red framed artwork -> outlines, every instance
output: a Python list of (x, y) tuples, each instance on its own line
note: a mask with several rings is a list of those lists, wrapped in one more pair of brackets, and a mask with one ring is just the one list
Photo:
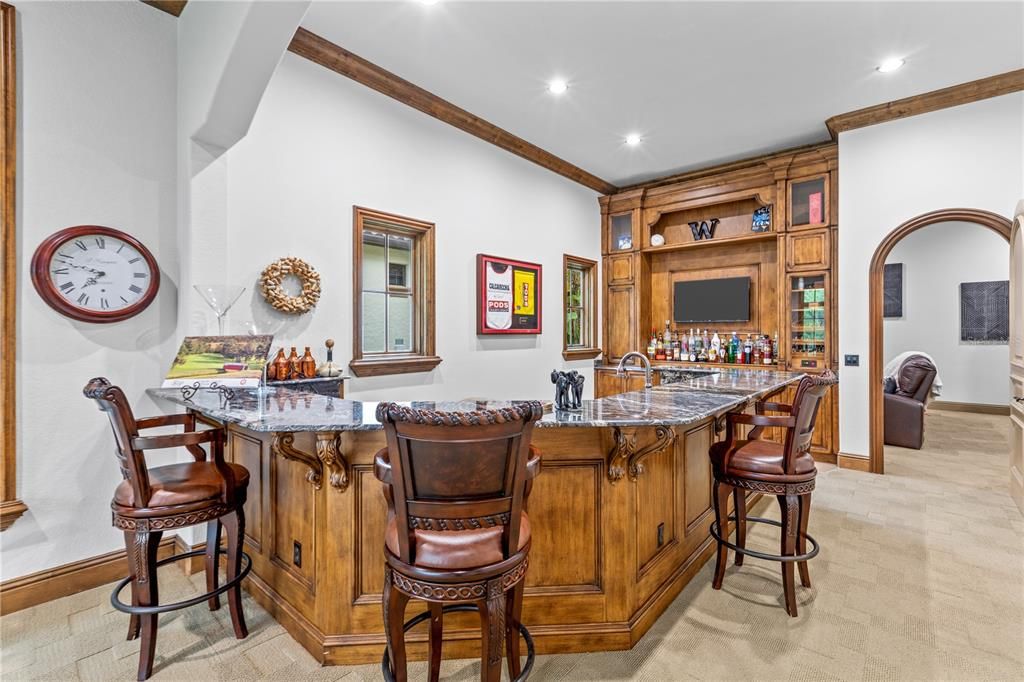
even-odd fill
[(481, 335), (541, 334), (541, 316), (542, 266), (537, 264), (477, 254), (477, 333)]

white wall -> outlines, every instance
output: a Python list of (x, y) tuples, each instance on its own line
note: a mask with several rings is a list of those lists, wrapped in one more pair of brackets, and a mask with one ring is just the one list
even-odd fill
[(839, 139), (839, 324), (840, 359), (846, 354), (860, 354), (860, 367), (840, 367), (840, 446), (843, 453), (867, 456), (869, 448), (868, 417), (868, 320), (867, 275), (872, 256), (883, 238), (906, 220), (937, 209), (957, 207), (984, 209), (1010, 217), (1017, 200), (1024, 196), (1024, 161), (1020, 154), (1024, 140), (1024, 93), (1013, 94), (842, 133)]
[[(108, 421), (80, 391), (91, 377), (103, 374), (122, 386), (139, 412), (160, 413), (143, 392), (159, 381), (173, 353), (178, 267), (175, 179), (175, 129), (176, 31), (174, 18), (137, 2), (99, 3), (18, 3), (19, 164), (18, 169), (18, 299), (17, 362), (18, 490), (30, 510), (0, 537), (0, 578), (9, 578), (124, 547), (122, 534), (110, 527), (110, 498), (120, 478)], [(31, 256), (42, 239), (63, 227), (96, 223), (125, 230), (149, 246), (161, 268), (161, 289), (154, 303), (138, 317), (114, 325), (96, 325), (71, 321), (44, 305), (28, 277)]]
[(975, 223), (948, 222), (930, 225), (905, 237), (890, 252), (887, 263), (903, 263), (904, 298), (902, 318), (886, 319), (884, 323), (884, 357), (886, 362), (899, 353), (914, 350), (926, 352), (934, 358), (944, 385), (939, 399), (945, 401), (984, 404), (1006, 404), (1009, 392), (1008, 370), (1009, 358), (1008, 345), (960, 343), (959, 285), (964, 282), (1006, 280), (1009, 276), (1009, 248), (1006, 240), (991, 230)]
[[(278, 345), (309, 345), (322, 360), (324, 338), (336, 339), (335, 360), (347, 366), (352, 353), (352, 207), (357, 205), (436, 222), (436, 289), (437, 353), (445, 360), (433, 372), (351, 380), (348, 395), (359, 399), (550, 398), (550, 369), (568, 367), (587, 368), (592, 362), (565, 363), (562, 358), (561, 268), (563, 252), (598, 260), (600, 245), (597, 194), (290, 53), (278, 68), (247, 136), (228, 153), (228, 281), (250, 287), (228, 318), (231, 331), (242, 331), (245, 319), (257, 321), (260, 331), (276, 333)], [(475, 255), (484, 252), (543, 264), (543, 335), (514, 338), (480, 338), (475, 333)], [(273, 260), (288, 255), (304, 258), (321, 273), (323, 294), (315, 311), (298, 317), (279, 314), (267, 305), (255, 286), (261, 270)]]

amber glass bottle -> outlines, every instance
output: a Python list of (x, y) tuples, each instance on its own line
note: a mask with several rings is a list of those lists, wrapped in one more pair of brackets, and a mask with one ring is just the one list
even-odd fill
[(289, 379), (297, 379), (302, 378), (301, 365), (300, 357), (297, 355), (296, 347), (292, 347), (288, 358), (289, 366)]
[(304, 378), (314, 378), (316, 375), (316, 363), (310, 351), (310, 347), (307, 346), (303, 355), (300, 361), (301, 375)]
[(290, 365), (282, 347), (280, 348), (277, 355), (268, 369), (268, 379), (279, 381), (285, 380), (289, 378), (290, 369)]

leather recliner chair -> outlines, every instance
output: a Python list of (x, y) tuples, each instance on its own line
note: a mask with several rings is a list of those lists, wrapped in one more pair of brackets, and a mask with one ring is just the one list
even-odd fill
[(936, 367), (925, 357), (914, 354), (905, 360), (898, 373), (895, 393), (885, 393), (884, 398), (884, 440), (886, 444), (921, 450), (924, 434), (924, 414), (926, 401), (937, 373)]

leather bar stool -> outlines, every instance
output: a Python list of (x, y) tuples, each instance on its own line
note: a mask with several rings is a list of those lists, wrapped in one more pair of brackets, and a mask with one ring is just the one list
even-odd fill
[[(715, 521), (710, 530), (717, 543), (717, 556), (713, 588), (721, 590), (729, 548), (735, 550), (735, 565), (742, 565), (744, 555), (781, 562), (786, 611), (790, 616), (797, 617), (794, 563), (799, 565), (802, 586), (811, 587), (807, 561), (818, 553), (818, 544), (807, 532), (811, 495), (814, 488), (817, 470), (810, 452), (811, 442), (820, 402), (830, 387), (839, 381), (830, 369), (821, 374), (803, 377), (797, 388), (792, 405), (760, 401), (755, 404), (756, 415), (728, 413), (726, 440), (712, 445), (710, 449), (714, 480)], [(765, 523), (781, 527), (781, 552), (777, 555), (745, 549), (746, 521)], [(776, 495), (780, 504), (782, 522), (746, 515), (746, 494), (747, 490)], [(785, 434), (784, 443), (760, 440), (765, 427), (781, 427)], [(755, 426), (744, 440), (736, 440), (736, 426), (742, 424)], [(736, 522), (736, 544), (728, 542), (728, 521)], [(734, 496), (735, 517), (728, 517), (728, 504), (730, 493)], [(782, 413), (782, 417), (765, 415), (765, 411)], [(808, 541), (812, 546), (811, 552), (806, 549)]]
[[(380, 403), (375, 416), (384, 427), (388, 446), (375, 455), (375, 474), (383, 484), (389, 511), (384, 542), (385, 573), (383, 605), (387, 647), (382, 664), (385, 679), (407, 681), (404, 631), (429, 618), (429, 680), (439, 679), (444, 612), (478, 609), (481, 623), (482, 643), (481, 679), (487, 682), (500, 680), (504, 648), (511, 679), (526, 679), (533, 664), (533, 644), (520, 621), (531, 534), (526, 504), (533, 480), (540, 471), (540, 457), (530, 444), (534, 422), (543, 415), (540, 402), (522, 402), (506, 408), (468, 412), (441, 412), (415, 409), (392, 403)], [(403, 624), (405, 608), (411, 597), (427, 601), (429, 610)], [(520, 633), (525, 638), (528, 653), (526, 667), (520, 666)]]
[[(116, 453), (124, 479), (116, 488), (112, 503), (113, 525), (124, 532), (130, 575), (116, 586), (111, 598), (112, 606), (130, 615), (128, 641), (142, 636), (137, 680), (145, 680), (151, 675), (154, 661), (158, 614), (207, 601), (211, 610), (219, 609), (219, 595), (226, 592), (235, 635), (240, 640), (248, 635), (242, 608), (240, 584), (251, 568), (251, 560), (242, 550), (244, 527), (243, 506), (250, 474), (243, 466), (223, 461), (224, 431), (220, 429), (196, 431), (195, 415), (185, 414), (136, 419), (122, 390), (104, 378), (94, 378), (85, 386), (83, 393), (107, 413), (114, 433), (117, 448)], [(161, 565), (205, 553), (207, 592), (184, 601), (161, 605), (158, 599), (157, 567)], [(207, 522), (207, 549), (180, 554), (157, 562), (157, 550), (164, 530), (175, 529)], [(146, 469), (144, 450), (184, 447), (193, 455), (195, 462), (169, 465)], [(139, 430), (172, 425), (183, 425), (184, 433), (140, 437)], [(218, 586), (218, 566), (220, 553), (225, 553), (227, 560), (226, 583)], [(118, 595), (130, 582), (132, 605), (121, 603)], [(221, 526), (226, 530), (226, 550), (219, 546)], [(201, 444), (208, 444), (211, 458), (208, 462)]]

